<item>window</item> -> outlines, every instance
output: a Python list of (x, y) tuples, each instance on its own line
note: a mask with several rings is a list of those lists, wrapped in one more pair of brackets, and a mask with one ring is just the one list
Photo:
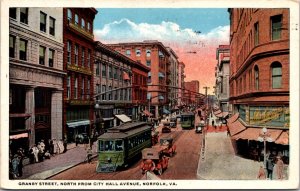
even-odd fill
[(255, 90), (259, 90), (259, 70), (257, 64), (254, 68), (254, 73), (255, 77), (254, 75), (255, 81)]
[(96, 62), (96, 76), (99, 76), (100, 74), (100, 63), (98, 62)]
[(71, 94), (70, 96), (71, 90), (71, 78), (69, 75), (67, 78), (67, 98), (70, 99), (70, 98)]
[(103, 92), (102, 97), (102, 100), (106, 100), (106, 93), (103, 93), (106, 92), (106, 85), (102, 85), (102, 94)]
[(48, 59), (49, 67), (53, 67), (54, 59), (54, 50), (50, 49), (49, 50), (49, 59), (48, 57), (49, 61)]
[(85, 29), (85, 21), (82, 17), (81, 22), (81, 28)]
[(118, 71), (117, 73), (118, 69), (116, 68), (114, 68), (114, 79), (118, 79), (118, 74), (117, 76)]
[(67, 9), (67, 17), (69, 21), (72, 21), (72, 13), (70, 9)]
[[(114, 100), (118, 100), (118, 90), (117, 90), (115, 91), (114, 92)], [(117, 89), (117, 87), (113, 88), (116, 89)]]
[(279, 15), (271, 17), (271, 35), (272, 39), (270, 40), (279, 40), (281, 39), (281, 35), (282, 19), (282, 15)]
[(141, 52), (138, 48), (136, 51), (136, 56), (138, 56), (138, 58), (141, 54)]
[(131, 55), (131, 51), (130, 50), (126, 50), (126, 55), (129, 56)]
[(55, 36), (55, 19), (51, 17), (50, 16), (49, 28), (49, 32), (51, 35)]
[(274, 89), (281, 88), (282, 84), (282, 67), (281, 63), (277, 62), (273, 62), (275, 63), (272, 63), (271, 67), (272, 71), (272, 88)]
[(87, 99), (91, 98), (90, 97), (90, 79), (88, 79), (87, 82)]
[(77, 14), (75, 14), (75, 25), (78, 25), (79, 23), (79, 18)]
[(10, 57), (14, 58), (15, 56), (15, 43), (16, 37), (15, 36), (11, 36), (10, 34), (9, 39), (9, 57)]
[(75, 65), (78, 66), (78, 49), (79, 49), (78, 45), (75, 45)]
[(76, 76), (75, 80), (74, 91), (74, 98), (77, 99), (78, 97), (78, 80)]
[(70, 41), (67, 41), (67, 63), (70, 64), (71, 62), (71, 54), (72, 46)]
[(109, 66), (109, 78), (113, 78), (112, 70), (112, 66)]
[(147, 66), (150, 67), (151, 67), (151, 60), (147, 60), (146, 63)]
[(85, 53), (85, 48), (82, 47), (81, 61), (81, 64), (84, 68), (84, 63), (85, 59), (84, 61)]
[(40, 46), (39, 49), (39, 64), (44, 65), (45, 65), (45, 52), (46, 48), (42, 46)]
[(107, 74), (106, 69), (106, 65), (104, 64), (102, 64), (102, 77), (106, 77), (106, 72)]
[(112, 88), (113, 87), (109, 86), (108, 99), (111, 100), (112, 100), (112, 91), (111, 93)]
[(81, 99), (84, 99), (85, 98), (84, 94), (84, 90), (85, 82), (84, 78), (82, 78), (82, 82), (81, 91)]
[(90, 33), (91, 31), (91, 25), (88, 21), (87, 26), (87, 28)]
[[(100, 85), (98, 84), (96, 84), (96, 93), (95, 91), (96, 95), (99, 93), (100, 93)], [(96, 96), (96, 100), (99, 100), (99, 96)], [(89, 84), (89, 81), (88, 82)], [(89, 91), (89, 90), (88, 89), (88, 91)]]
[(146, 52), (146, 56), (149, 57), (151, 56), (151, 50), (147, 50)]
[(47, 15), (45, 13), (41, 12), (40, 13), (40, 31), (46, 32), (46, 19)]
[(15, 19), (16, 19), (16, 8), (9, 8), (9, 17)]
[(90, 59), (91, 55), (91, 51), (89, 49), (88, 51), (87, 63), (87, 67), (90, 68), (90, 61), (91, 57)]
[(21, 23), (28, 24), (28, 8), (20, 8), (20, 21)]
[(124, 93), (124, 100), (127, 100), (127, 90), (125, 89), (123, 89)]
[(146, 82), (151, 83), (151, 76), (148, 76), (148, 81)]
[(123, 91), (124, 90), (120, 89), (120, 100), (123, 100)]
[(27, 60), (27, 41), (22, 39), (20, 39), (19, 50), (19, 59), (22, 60)]
[(258, 22), (254, 24), (254, 44), (255, 46), (259, 44), (259, 26)]

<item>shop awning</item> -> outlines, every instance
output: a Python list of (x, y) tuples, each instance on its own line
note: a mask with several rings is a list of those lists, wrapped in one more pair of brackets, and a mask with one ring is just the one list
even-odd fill
[(159, 72), (159, 77), (164, 78), (165, 77), (163, 73)]
[(159, 97), (158, 95), (159, 100), (163, 100), (164, 98), (164, 97), (160, 95)]
[(10, 134), (9, 139), (15, 139), (24, 138), (28, 137), (28, 133), (20, 133), (22, 134), (11, 135)]
[(285, 131), (281, 133), (279, 137), (275, 142), (276, 144), (289, 145), (289, 133), (286, 131)]
[(164, 114), (170, 114), (170, 111), (164, 108), (163, 111)]
[(231, 137), (232, 136), (240, 132), (245, 130), (247, 128), (238, 120), (235, 121), (235, 122), (228, 124), (227, 125), (229, 129), (230, 133)]
[(130, 78), (128, 74), (128, 73), (123, 71), (123, 80), (130, 80)]
[[(262, 131), (262, 129), (260, 128), (247, 128), (246, 130), (231, 137), (234, 139), (239, 140), (237, 139), (253, 140), (258, 141), (259, 138)], [(278, 138), (282, 131), (283, 130), (272, 129), (268, 129), (269, 139), (267, 139), (268, 141), (273, 142)]]
[(120, 120), (120, 121), (124, 123), (133, 121), (127, 116), (128, 115), (122, 114), (120, 115), (116, 115), (114, 116)]
[(147, 116), (152, 116), (154, 115), (147, 110), (144, 110), (143, 113), (144, 114)]
[(229, 113), (227, 112), (222, 112), (214, 115), (217, 117), (222, 118), (223, 118), (227, 117)]
[(239, 113), (236, 113), (228, 119), (227, 120), (227, 124), (229, 124), (235, 122), (239, 117)]
[(114, 117), (111, 117), (107, 118), (103, 118), (103, 121), (109, 121), (114, 119)]
[(90, 123), (90, 120), (81, 120), (83, 121), (79, 121), (71, 122), (67, 123), (68, 127), (74, 128), (78, 126), (87, 125), (91, 124)]
[(214, 110), (214, 115), (216, 115), (222, 113), (222, 111), (220, 110), (216, 110), (215, 112)]

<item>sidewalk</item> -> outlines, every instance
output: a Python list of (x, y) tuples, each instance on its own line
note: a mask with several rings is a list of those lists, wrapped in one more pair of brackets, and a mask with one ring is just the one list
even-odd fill
[[(75, 166), (85, 161), (87, 152), (86, 150), (86, 146), (83, 144), (79, 144), (76, 148), (75, 143), (71, 144), (68, 144), (67, 148), (68, 148), (67, 152), (65, 153), (59, 154), (54, 156), (49, 159), (47, 159), (42, 162), (31, 164), (25, 165), (23, 169), (23, 176), (18, 178), (20, 179), (24, 179), (43, 180), (48, 178), (52, 176)], [(93, 143), (92, 149), (93, 153), (93, 157), (97, 156), (97, 150), (96, 142)]]

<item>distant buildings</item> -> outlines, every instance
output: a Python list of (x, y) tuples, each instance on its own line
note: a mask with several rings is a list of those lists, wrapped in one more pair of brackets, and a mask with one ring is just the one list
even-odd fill
[[(290, 128), (289, 90), (289, 9), (238, 9), (229, 9), (230, 17), (230, 98), (230, 102), (233, 106), (234, 115), (228, 122), (229, 129), (233, 140), (237, 140), (237, 150), (240, 154), (254, 157), (256, 152), (260, 154), (263, 150), (263, 142), (264, 137), (268, 140), (266, 144), (266, 149), (268, 154), (282, 156), (285, 163), (289, 162), (289, 126)], [(266, 133), (262, 132), (263, 128), (266, 128)]]
[(10, 8), (9, 11), (9, 73), (10, 77), (9, 106), (9, 120), (10, 148), (14, 151), (21, 146), (25, 149), (44, 139), (45, 141), (49, 139), (62, 139), (62, 111), (63, 89), (63, 78), (66, 74), (63, 70), (63, 45), (62, 18), (63, 17), (62, 8), (29, 8), (23, 7), (21, 8)]
[(184, 82), (184, 87), (185, 91), (183, 92), (185, 92), (184, 96), (186, 100), (186, 102), (185, 104), (196, 106), (197, 104), (198, 106), (199, 100), (200, 99), (198, 93), (199, 95), (199, 89), (200, 85), (199, 81), (195, 80), (188, 82)]

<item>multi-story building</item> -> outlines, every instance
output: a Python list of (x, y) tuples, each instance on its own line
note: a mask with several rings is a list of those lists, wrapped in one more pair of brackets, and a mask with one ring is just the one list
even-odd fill
[[(170, 103), (169, 104), (169, 108), (170, 110), (174, 110), (178, 103), (178, 95), (179, 89), (178, 91), (179, 85), (179, 63), (177, 54), (169, 47), (167, 47), (168, 52), (169, 50), (170, 56), (169, 67), (169, 71), (167, 71), (168, 76), (167, 83), (170, 86), (172, 86), (172, 88), (169, 88), (168, 93), (169, 91), (168, 98)], [(173, 88), (174, 87), (176, 88)]]
[(64, 99), (63, 103), (64, 107), (63, 112), (64, 136), (67, 136), (68, 141), (73, 141), (76, 135), (82, 133), (86, 133), (88, 136), (91, 133), (94, 121), (94, 115), (93, 110), (94, 106), (93, 85), (94, 50), (93, 22), (98, 10), (93, 8), (63, 8), (63, 35), (64, 51), (63, 66), (64, 70), (67, 74), (64, 80)]
[(187, 99), (186, 103), (187, 105), (194, 106), (198, 105), (200, 97), (199, 93), (199, 89), (200, 85), (199, 81), (195, 80), (193, 80), (189, 82), (184, 82), (185, 92), (185, 98)]
[(10, 148), (14, 150), (21, 146), (26, 149), (42, 139), (46, 140), (51, 139), (62, 139), (62, 120), (63, 78), (65, 74), (63, 71), (63, 57), (62, 8), (31, 8), (23, 7), (21, 8), (10, 8), (9, 13), (9, 68), (10, 87), (9, 96), (9, 130), (11, 143)]
[(151, 69), (148, 73), (148, 77), (147, 79), (148, 85), (148, 89), (147, 98), (150, 103), (150, 112), (156, 117), (162, 116), (164, 108), (168, 105), (167, 94), (167, 87), (166, 89), (167, 81), (167, 69), (170, 55), (165, 46), (161, 42), (155, 41), (145, 41), (141, 42), (124, 43), (114, 44), (109, 44), (110, 47), (119, 52), (134, 60), (143, 64)]
[(289, 17), (289, 9), (229, 9), (230, 19), (230, 101), (233, 105), (233, 109), (235, 114), (228, 122), (229, 129), (233, 140), (237, 140), (237, 151), (241, 154), (253, 156), (255, 152), (260, 156), (263, 146), (263, 142), (257, 141), (267, 139), (266, 148), (268, 154), (282, 156), (285, 163), (287, 163), (289, 158), (289, 99)]
[(178, 77), (178, 84), (179, 88), (178, 95), (179, 96), (178, 101), (178, 105), (176, 106), (181, 106), (183, 105), (185, 101), (184, 100), (184, 93), (183, 88), (184, 90), (184, 84), (185, 80), (184, 80), (186, 76), (185, 77), (184, 67), (185, 69), (185, 64), (183, 62), (179, 62), (178, 68), (179, 66)]
[(132, 67), (136, 62), (121, 54), (115, 51), (109, 47), (97, 41), (95, 44), (95, 58), (94, 81), (94, 88), (97, 100), (99, 104), (101, 116), (100, 116), (104, 124), (102, 128), (106, 129), (114, 126), (119, 125), (119, 121), (113, 115), (121, 114), (125, 114), (130, 117), (133, 117), (132, 94)]
[(217, 99), (217, 103), (220, 109), (224, 112), (228, 112), (230, 107), (229, 106), (229, 69), (230, 53), (230, 49), (229, 45), (220, 45), (217, 49), (216, 54), (217, 64), (215, 68), (216, 85), (215, 94)]

